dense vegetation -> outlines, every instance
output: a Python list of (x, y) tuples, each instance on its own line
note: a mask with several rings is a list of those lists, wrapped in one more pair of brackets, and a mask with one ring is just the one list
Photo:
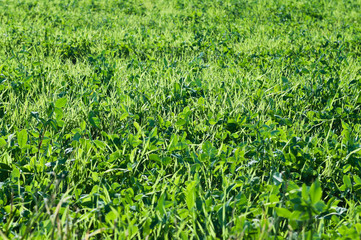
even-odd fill
[(126, 0), (52, 0), (0, 1), (0, 174), (0, 238), (5, 239), (127, 239), (242, 239), (286, 238), (293, 239), (356, 239), (361, 233), (361, 163), (361, 2), (344, 0), (305, 1), (285, 0)]

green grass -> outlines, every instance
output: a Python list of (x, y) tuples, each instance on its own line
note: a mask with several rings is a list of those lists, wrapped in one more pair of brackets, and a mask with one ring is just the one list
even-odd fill
[(120, 1), (112, 0), (36, 1), (32, 0), (0, 1), (0, 129), (0, 235), (2, 239), (301, 239), (358, 239), (361, 233), (361, 14), (361, 1), (331, 0), (318, 1), (274, 0), (168, 0)]

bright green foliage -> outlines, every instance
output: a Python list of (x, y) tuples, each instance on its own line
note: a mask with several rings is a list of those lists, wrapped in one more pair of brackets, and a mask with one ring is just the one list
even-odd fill
[(303, 0), (168, 0), (19, 0), (0, 1), (0, 239), (312, 239), (358, 239), (361, 234), (361, 13), (361, 2), (341, 0), (308, 1)]
[(24, 148), (26, 145), (28, 139), (27, 132), (24, 128), (23, 130), (17, 133), (17, 136), (18, 144), (20, 148)]

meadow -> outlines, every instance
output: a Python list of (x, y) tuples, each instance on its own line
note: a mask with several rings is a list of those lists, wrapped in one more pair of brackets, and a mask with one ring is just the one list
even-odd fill
[(361, 232), (361, 0), (129, 0), (0, 0), (0, 239), (360, 239)]

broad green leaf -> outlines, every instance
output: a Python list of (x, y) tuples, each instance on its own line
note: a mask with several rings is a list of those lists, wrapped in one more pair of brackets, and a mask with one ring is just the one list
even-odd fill
[(194, 207), (196, 199), (196, 181), (190, 181), (192, 182), (188, 183), (186, 189), (184, 193), (186, 197), (186, 203), (189, 210), (190, 210)]
[(349, 176), (348, 175), (344, 175), (343, 178), (343, 182), (346, 186), (347, 188), (351, 188), (352, 186), (351, 180)]
[(340, 191), (346, 191), (347, 187), (344, 183), (343, 186), (342, 184), (339, 188)]
[(321, 200), (322, 194), (322, 190), (320, 184), (320, 183), (317, 179), (311, 186), (309, 192), (312, 204), (316, 204), (317, 202)]
[(136, 122), (133, 123), (133, 124), (139, 133), (141, 130), (141, 129), (140, 125)]
[(105, 143), (99, 140), (95, 140), (93, 141), (98, 148), (102, 150), (105, 149), (106, 145)]
[(2, 138), (0, 138), (0, 148), (2, 148), (6, 146), (7, 144), (7, 142)]
[(162, 193), (159, 199), (158, 198), (158, 203), (156, 207), (156, 208), (161, 215), (163, 215), (165, 213), (164, 208), (165, 203), (164, 205), (166, 194), (167, 193)]
[(289, 217), (290, 220), (299, 220), (300, 216), (302, 213), (301, 211), (293, 211)]
[(163, 157), (162, 159), (162, 163), (165, 167), (166, 166), (170, 163), (172, 162), (172, 158), (170, 157)]
[(205, 101), (203, 97), (200, 97), (198, 100), (198, 104), (200, 105), (204, 105)]
[(58, 108), (62, 108), (66, 105), (67, 101), (67, 98), (65, 97), (58, 99), (55, 104), (55, 107)]
[(116, 151), (111, 154), (110, 153), (109, 160), (111, 162), (121, 158), (122, 154), (121, 151), (117, 150), (119, 151)]
[(356, 225), (355, 223), (355, 227), (358, 234), (361, 235), (361, 223), (357, 223)]
[(272, 207), (276, 206), (277, 203), (279, 203), (279, 197), (275, 194), (271, 194), (269, 198), (270, 206)]
[(154, 127), (150, 133), (149, 136), (149, 138), (152, 138), (157, 136), (157, 127)]
[(17, 133), (18, 144), (20, 148), (24, 148), (26, 145), (28, 139), (28, 135), (26, 130), (24, 128), (23, 130)]
[(125, 113), (124, 113), (120, 116), (119, 121), (121, 121), (127, 118), (129, 115), (126, 111)]
[(345, 173), (345, 174), (350, 171), (352, 167), (351, 164), (348, 164), (344, 166), (343, 169), (343, 173)]
[(326, 206), (326, 204), (322, 201), (318, 201), (315, 205), (314, 203), (314, 208), (319, 212), (323, 212), (325, 210)]
[(80, 125), (81, 130), (84, 131), (86, 128), (86, 122), (83, 120)]
[(160, 157), (156, 154), (150, 154), (149, 157), (149, 159), (155, 161), (160, 162), (161, 161)]
[(63, 120), (58, 120), (57, 122), (57, 126), (61, 128), (62, 127), (66, 124), (65, 123)]
[(214, 119), (210, 119), (209, 122), (210, 125), (214, 125), (218, 122)]
[(111, 210), (111, 211), (106, 214), (105, 219), (105, 220), (111, 224), (114, 224), (115, 220), (119, 217), (119, 214), (117, 210), (110, 206)]
[(99, 118), (95, 116), (94, 117), (91, 113), (91, 115), (89, 115), (89, 121), (92, 126), (96, 128), (100, 129), (100, 125), (101, 123)]
[(304, 183), (302, 186), (302, 196), (303, 200), (307, 201), (309, 199), (307, 187)]
[(20, 175), (20, 170), (16, 167), (14, 167), (11, 173), (11, 179), (17, 181), (19, 179)]
[(56, 116), (56, 120), (58, 121), (62, 119), (63, 117), (63, 113), (62, 109), (58, 108), (56, 108), (54, 112), (55, 112)]
[[(356, 184), (361, 184), (361, 178), (359, 176), (355, 175), (354, 174), (353, 178)], [(0, 145), (1, 147), (1, 143)]]
[(183, 119), (179, 119), (176, 123), (176, 125), (181, 126), (186, 124), (186, 120)]
[(147, 197), (143, 194), (139, 194), (137, 195), (133, 198), (137, 201), (141, 200), (143, 197)]
[(291, 216), (291, 212), (287, 209), (283, 208), (275, 208), (275, 210), (278, 216), (286, 218), (289, 218)]
[(92, 177), (93, 181), (98, 182), (99, 180), (99, 176), (97, 172), (92, 172)]
[(189, 215), (189, 211), (187, 209), (183, 208), (182, 209), (178, 209), (177, 212), (178, 216), (182, 219), (184, 219), (188, 217)]

